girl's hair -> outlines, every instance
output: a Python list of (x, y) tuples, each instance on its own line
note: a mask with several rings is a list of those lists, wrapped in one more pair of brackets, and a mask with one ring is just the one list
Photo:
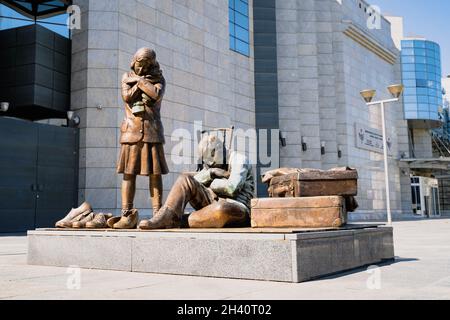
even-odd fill
[(130, 65), (131, 69), (134, 69), (136, 62), (141, 61), (147, 59), (151, 60), (155, 62), (155, 64), (157, 64), (156, 59), (156, 55), (155, 51), (149, 48), (141, 48), (134, 55)]

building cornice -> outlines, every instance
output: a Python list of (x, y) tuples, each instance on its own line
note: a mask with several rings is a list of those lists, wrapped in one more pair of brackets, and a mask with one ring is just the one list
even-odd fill
[(342, 21), (347, 24), (347, 26), (343, 33), (350, 38), (367, 49), (375, 54), (384, 60), (392, 65), (396, 64), (397, 58), (397, 54), (386, 48), (360, 28), (350, 21)]

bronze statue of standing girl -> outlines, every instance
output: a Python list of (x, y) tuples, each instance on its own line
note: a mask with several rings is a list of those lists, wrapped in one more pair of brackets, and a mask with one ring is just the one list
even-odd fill
[(163, 146), (165, 142), (164, 133), (160, 112), (166, 84), (154, 51), (148, 48), (142, 48), (137, 51), (131, 62), (131, 71), (122, 76), (122, 97), (125, 103), (125, 118), (122, 123), (120, 140), (121, 148), (117, 169), (118, 173), (123, 174), (122, 191), (122, 213), (121, 217), (109, 224), (116, 229), (135, 229), (139, 220), (138, 213), (133, 204), (135, 195), (137, 175), (148, 176), (151, 201), (154, 215), (158, 212), (161, 207), (163, 189), (162, 176), (169, 172), (164, 153)]

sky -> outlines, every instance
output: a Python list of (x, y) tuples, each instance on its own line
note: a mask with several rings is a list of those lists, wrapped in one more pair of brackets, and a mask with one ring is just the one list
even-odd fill
[(450, 74), (450, 0), (367, 0), (368, 3), (379, 6), (383, 15), (404, 16), (404, 36), (422, 36), (429, 40), (436, 42), (441, 46), (441, 55), (443, 78)]

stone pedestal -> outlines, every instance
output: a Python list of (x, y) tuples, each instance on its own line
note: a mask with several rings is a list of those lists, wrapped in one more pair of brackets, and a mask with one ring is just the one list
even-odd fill
[(135, 230), (127, 231), (102, 230), (84, 231), (44, 229), (28, 232), (28, 264), (35, 265), (58, 266), (62, 267), (77, 266), (84, 268), (199, 276), (291, 282), (300, 282), (367, 265), (376, 264), (394, 258), (392, 227), (356, 227), (347, 226), (346, 228), (327, 230), (261, 229), (197, 230), (139, 231)]

